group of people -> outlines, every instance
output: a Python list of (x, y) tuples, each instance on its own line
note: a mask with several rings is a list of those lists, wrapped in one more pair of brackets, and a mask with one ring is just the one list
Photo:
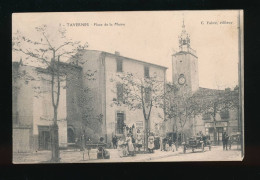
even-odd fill
[(161, 148), (160, 147), (161, 151), (173, 151), (174, 153), (174, 147), (175, 143), (173, 141), (171, 137), (164, 137), (166, 138), (162, 138), (160, 139), (161, 143), (161, 146), (160, 144)]
[(225, 132), (224, 132), (222, 136), (223, 148), (223, 150), (228, 150), (228, 146), (230, 139), (229, 135)]
[[(132, 133), (128, 133), (126, 137), (122, 136), (119, 137), (115, 136), (112, 139), (113, 148), (118, 150), (119, 155), (120, 157), (133, 156), (135, 155), (135, 152), (140, 152), (142, 147), (143, 147), (143, 136), (138, 128), (136, 135), (135, 133), (135, 137)], [(148, 150), (150, 153), (154, 153), (153, 152), (155, 145), (154, 143), (155, 139), (154, 135), (151, 131), (148, 136)]]
[(113, 148), (118, 150), (119, 156), (121, 157), (130, 156), (128, 155), (133, 156), (135, 155), (135, 151), (140, 151), (141, 148), (143, 143), (143, 138), (141, 134), (140, 130), (137, 130), (136, 136), (134, 137), (132, 133), (128, 133), (126, 137), (120, 137), (114, 136), (112, 139)]
[(124, 139), (121, 137), (120, 136), (117, 143), (117, 147), (118, 151), (120, 157), (124, 157), (130, 155), (130, 156), (134, 156), (134, 146), (133, 141), (134, 141), (130, 133), (126, 135), (128, 136), (124, 138), (126, 139)]
[[(106, 143), (104, 143), (104, 138), (102, 137), (100, 137), (100, 139), (98, 143), (97, 142), (98, 149), (97, 158), (100, 159), (108, 159), (110, 158), (110, 154), (108, 150), (105, 149), (106, 145)], [(93, 144), (93, 143), (90, 138), (87, 138), (85, 145), (85, 148), (87, 151), (87, 153), (90, 160), (90, 154), (91, 148)], [(84, 156), (84, 152), (83, 155)], [(82, 158), (84, 159), (84, 157)]]

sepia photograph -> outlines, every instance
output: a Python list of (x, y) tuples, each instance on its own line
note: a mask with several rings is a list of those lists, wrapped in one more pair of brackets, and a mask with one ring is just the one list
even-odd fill
[(110, 163), (145, 162), (182, 162), (205, 161), (242, 161), (245, 155), (244, 148), (244, 42), (243, 35), (244, 31), (243, 10), (189, 10), (185, 11), (118, 11), (96, 12), (60, 12), (12, 13), (12, 134), (13, 164), (69, 163)]

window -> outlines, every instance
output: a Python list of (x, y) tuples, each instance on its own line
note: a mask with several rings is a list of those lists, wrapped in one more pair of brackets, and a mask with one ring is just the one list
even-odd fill
[(116, 59), (117, 67), (117, 72), (123, 72), (122, 61), (122, 60), (118, 58)]
[(211, 118), (209, 113), (205, 113), (202, 115), (202, 119), (205, 120), (210, 120)]
[(149, 78), (149, 67), (145, 66), (144, 69), (144, 76), (145, 78)]
[(117, 86), (117, 101), (122, 102), (123, 102), (123, 84), (118, 83)]
[(229, 111), (228, 110), (224, 110), (220, 112), (221, 119), (228, 119), (229, 117)]
[(119, 113), (118, 111), (117, 116), (116, 133), (119, 134), (123, 134), (123, 130), (124, 124), (125, 114), (121, 112)]
[(147, 87), (149, 88), (145, 88), (145, 103), (149, 103), (151, 99), (151, 88)]

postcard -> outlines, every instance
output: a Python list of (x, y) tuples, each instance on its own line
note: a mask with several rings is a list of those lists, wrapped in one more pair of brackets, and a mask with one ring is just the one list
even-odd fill
[(244, 156), (244, 101), (243, 10), (199, 10), (195, 11), (118, 11), (96, 12), (68, 12), (14, 13), (12, 17), (12, 84), (13, 164), (60, 163), (101, 163), (124, 162), (169, 162), (192, 161), (242, 161)]

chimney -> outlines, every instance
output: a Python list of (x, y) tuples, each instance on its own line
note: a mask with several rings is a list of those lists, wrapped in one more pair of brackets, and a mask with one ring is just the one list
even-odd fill
[(115, 55), (118, 56), (120, 56), (120, 52), (116, 51), (115, 50)]
[(23, 62), (21, 57), (20, 60), (19, 65), (23, 65)]

